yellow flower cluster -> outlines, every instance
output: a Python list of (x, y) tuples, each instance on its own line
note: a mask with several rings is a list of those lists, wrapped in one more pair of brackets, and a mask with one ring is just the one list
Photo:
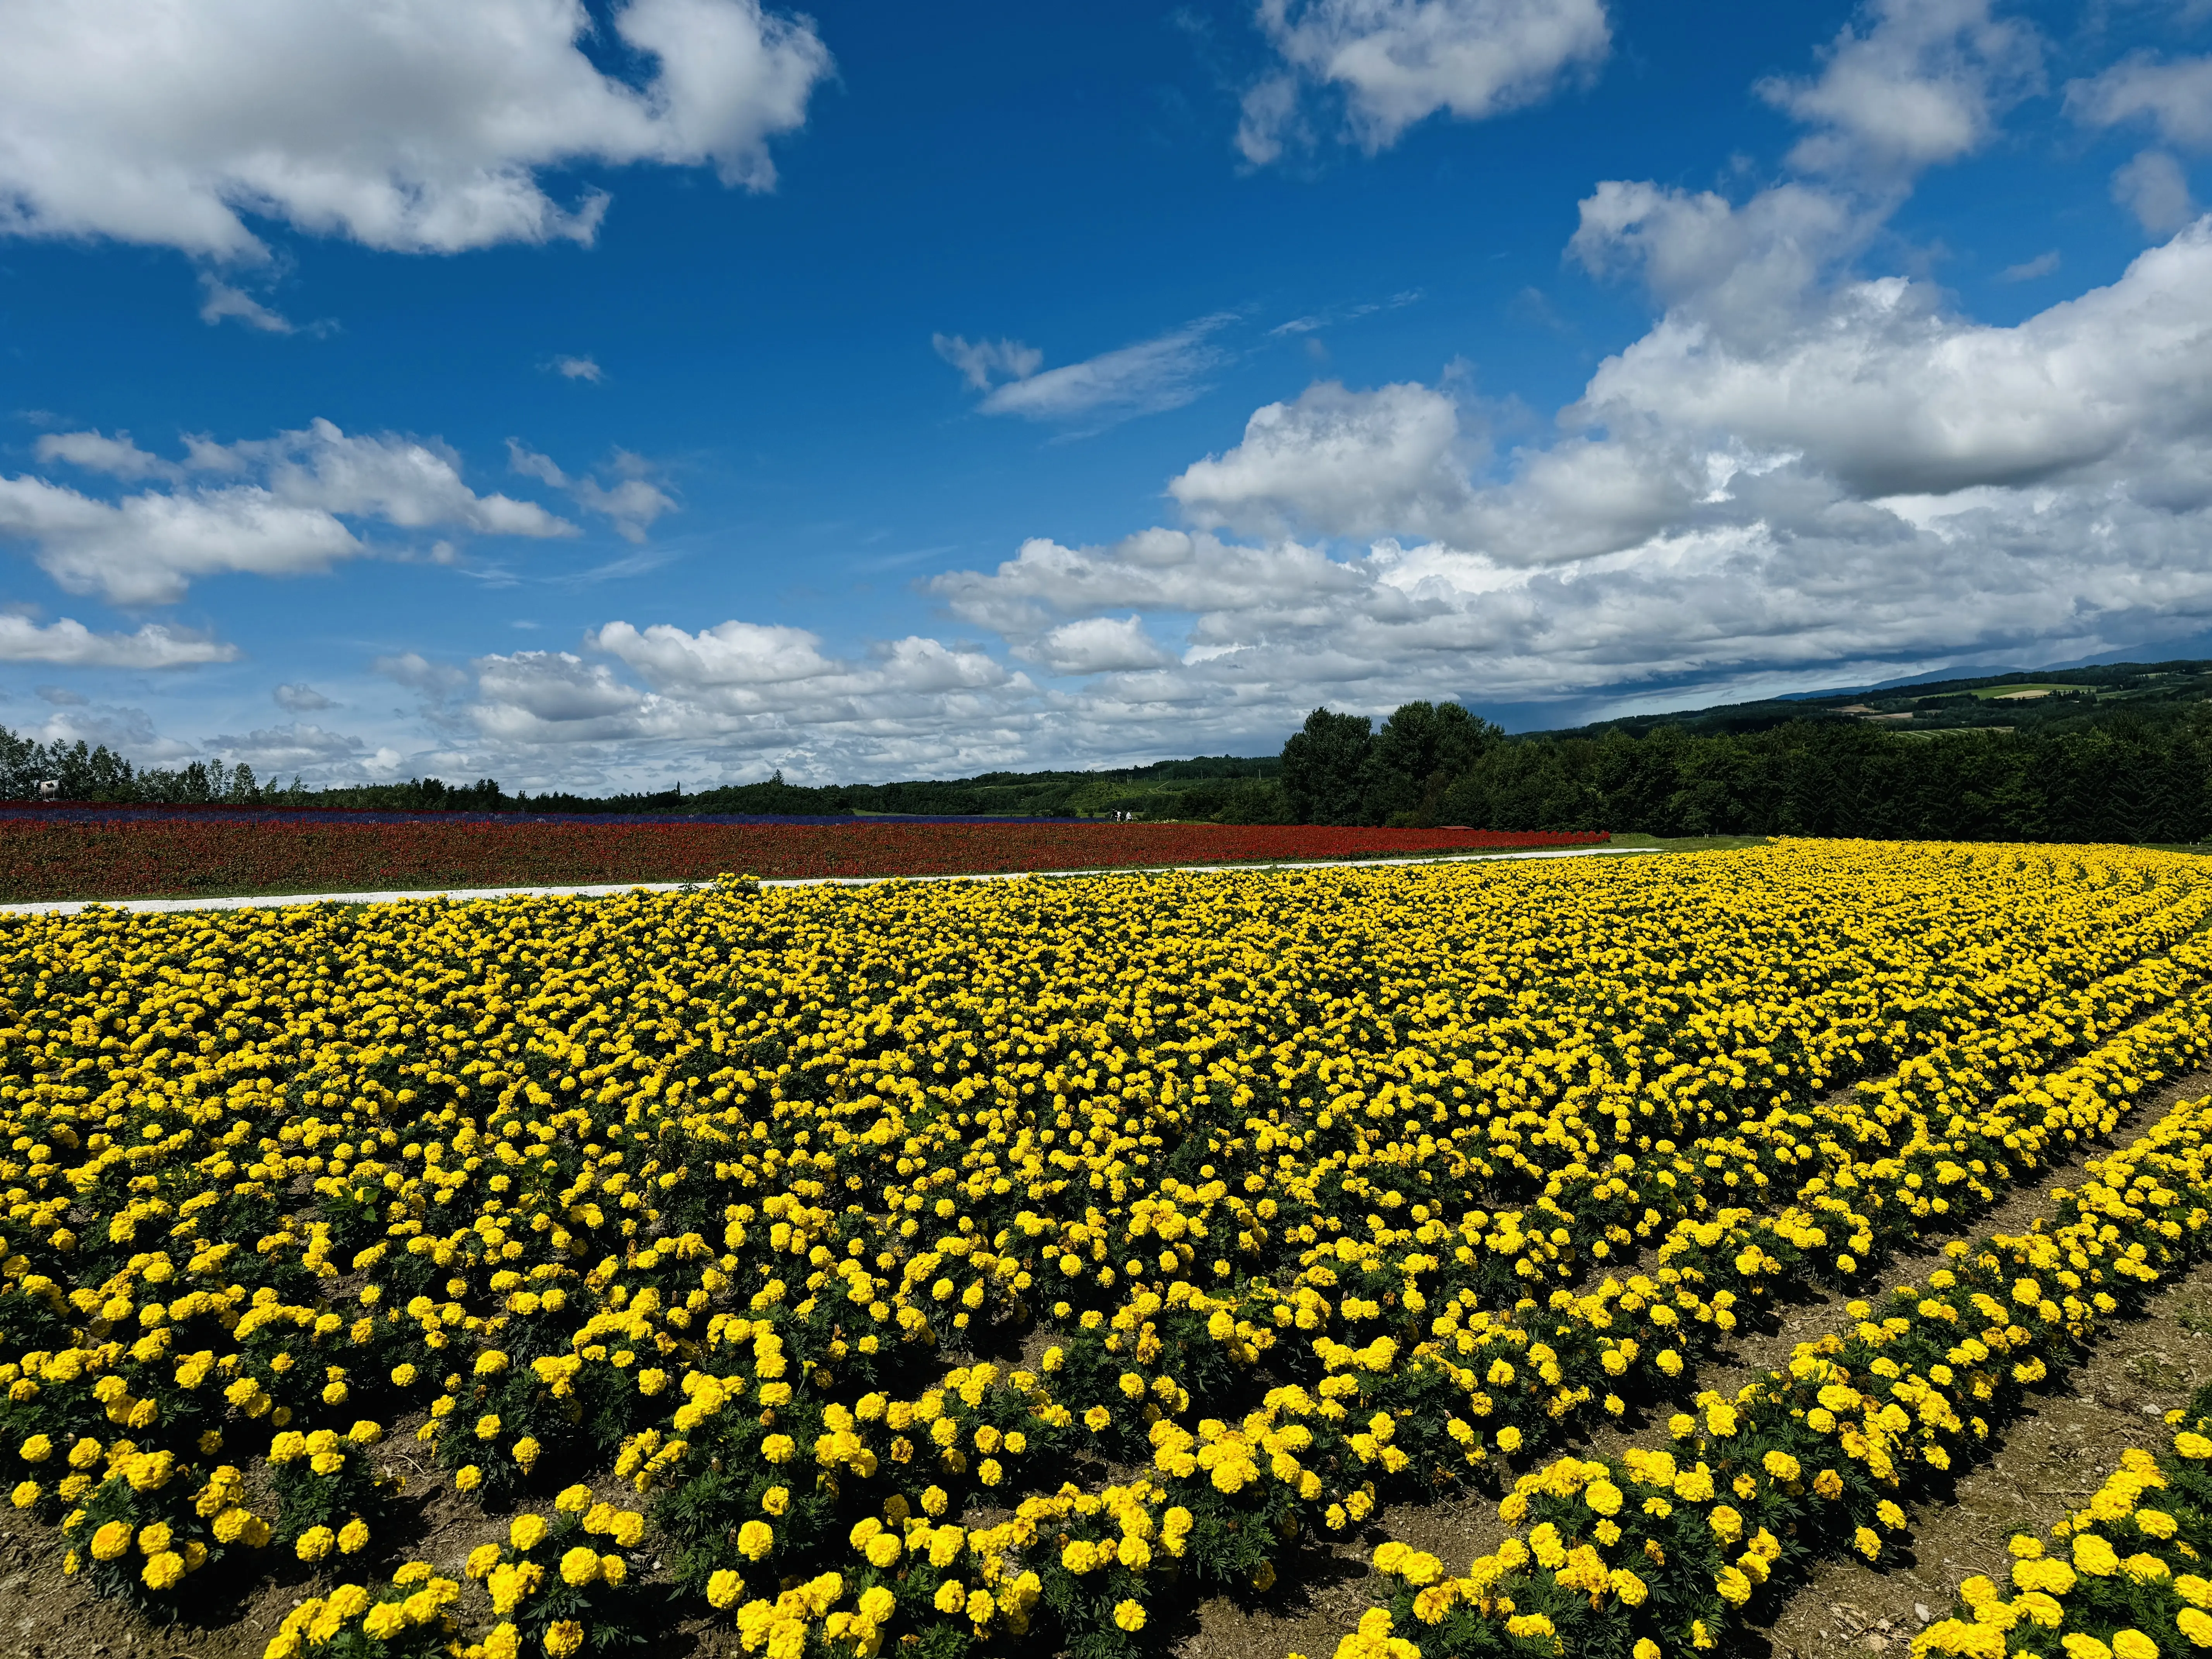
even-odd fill
[[(312, 1649), (325, 1647), (350, 1631), (383, 1644), (396, 1644), (410, 1632), (442, 1638), (454, 1628), (449, 1609), (460, 1595), (457, 1582), (438, 1576), (429, 1564), (416, 1560), (402, 1566), (380, 1592), (355, 1583), (341, 1585), (325, 1596), (308, 1598), (288, 1613), (264, 1651), (264, 1659), (294, 1659)], [(442, 1642), (430, 1650), (442, 1650)]]
[[(218, 1550), (283, 1536), (308, 1560), (345, 1555), (368, 1540), (377, 1423), (410, 1415), (457, 1490), (504, 1505), (603, 1468), (651, 1498), (675, 1584), (732, 1619), (747, 1651), (869, 1650), (930, 1615), (970, 1634), (1025, 1632), (1041, 1602), (1133, 1638), (1172, 1565), (1265, 1588), (1285, 1540), (1362, 1521), (1387, 1492), (1423, 1492), (1687, 1384), (1707, 1350), (1792, 1275), (1853, 1280), (1922, 1234), (1948, 1234), (2212, 1046), (2212, 886), (2195, 861), (2151, 853), (1828, 844), (1621, 865), (1267, 872), (523, 901), (9, 920), (0, 943), (0, 1437), (20, 1458), (15, 1503), (63, 1528), (96, 1583), (164, 1592)], [(571, 1651), (622, 1608), (645, 1517), (562, 1498), (471, 1567), (489, 1607), (481, 1656)], [(1975, 1384), (1914, 1370), (1881, 1389), (1827, 1353), (1789, 1386), (1855, 1482), (1939, 1455), (1990, 1414)], [(1960, 1311), (1953, 1370), (2002, 1394), (2039, 1364), (2012, 1332), (2087, 1331), (2104, 1284), (2158, 1268), (2098, 1249), (2094, 1269), (2030, 1260), (2033, 1303)], [(1640, 1607), (1656, 1571), (1606, 1553), (1651, 1503), (1694, 1507), (1677, 1485), (1599, 1473), (1550, 1494), (1596, 1517), (1553, 1570), (1584, 1600)], [(1771, 1534), (1729, 1486), (1712, 1500), (1722, 1602), (1764, 1581)], [(217, 1457), (265, 1443), (285, 1512), (254, 1516)], [(1032, 1324), (1045, 1339), (1021, 1368), (971, 1357)], [(1485, 1597), (1441, 1571), (1416, 1589), (1431, 1613)], [(1725, 1440), (1747, 1402), (1711, 1401), (1695, 1433)], [(1548, 1636), (1559, 1612), (1506, 1609), (1516, 1637)]]
[[(2043, 1356), (2077, 1352), (2144, 1289), (2205, 1252), (2200, 1236), (2212, 1219), (2212, 1100), (2180, 1103), (2136, 1143), (2090, 1164), (2082, 1188), (2054, 1194), (2055, 1215), (2023, 1236), (1948, 1246), (1949, 1266), (1889, 1294), (1886, 1318), (1867, 1302), (1850, 1303), (1849, 1328), (1797, 1346), (1785, 1367), (1728, 1401), (1708, 1392), (1670, 1423), (1674, 1448), (1627, 1449), (1620, 1469), (1568, 1456), (1521, 1477), (1499, 1508), (1501, 1519), (1522, 1529), (1458, 1577), (1395, 1542), (1377, 1550), (1375, 1565), (1405, 1585), (1395, 1615), (1440, 1631), (1445, 1652), (1478, 1645), (1455, 1621), (1512, 1622), (1539, 1595), (1559, 1620), (1559, 1592), (1574, 1593), (1573, 1618), (1622, 1620), (1656, 1653), (1708, 1648), (1783, 1563), (1783, 1537), (1833, 1538), (1875, 1560), (1907, 1516), (1897, 1500), (1975, 1451), (2047, 1375)], [(2071, 1540), (2070, 1561), (2047, 1559), (2036, 1540), (2015, 1540), (2014, 1600), (2007, 1602), (1983, 1579), (1961, 1587), (1970, 1615), (1929, 1626), (1916, 1650), (2003, 1659), (2008, 1632), (2015, 1652), (2099, 1659), (2094, 1642), (2124, 1659), (2155, 1659), (2144, 1631), (2212, 1637), (2212, 1583), (2182, 1573), (2212, 1536), (2188, 1536), (2212, 1505), (2212, 1440), (2190, 1431), (2166, 1466), (2134, 1452), (2088, 1506), (2053, 1529)], [(2059, 1601), (2091, 1578), (2106, 1583), (2078, 1618)], [(1646, 1605), (1661, 1583), (1677, 1613), (1671, 1626), (1654, 1622)], [(2171, 1510), (2143, 1501), (2169, 1481), (2187, 1490)], [(1370, 1632), (1346, 1637), (1340, 1659), (1365, 1651)], [(2204, 1586), (2204, 1609), (2186, 1596), (2192, 1585)]]
[[(2212, 1648), (2212, 1578), (2208, 1578), (2203, 1504), (2212, 1495), (2212, 1442), (2196, 1431), (2212, 1425), (2199, 1418), (2160, 1455), (2130, 1449), (2086, 1508), (2052, 1526), (2053, 1545), (2029, 1534), (2013, 1536), (2008, 1587), (1980, 1575), (1961, 1582), (1958, 1614), (1930, 1625), (1913, 1641), (1913, 1659), (1933, 1654), (1965, 1656), (1966, 1659), (2004, 1659), (2009, 1652), (2047, 1659), (2147, 1659)], [(2191, 1412), (2212, 1404), (2200, 1395)]]

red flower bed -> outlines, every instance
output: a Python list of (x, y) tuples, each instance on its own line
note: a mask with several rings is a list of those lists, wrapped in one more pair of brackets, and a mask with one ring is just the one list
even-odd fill
[(772, 824), (570, 823), (307, 824), (184, 820), (110, 823), (42, 823), (16, 818), (0, 824), (0, 900), (16, 901), (708, 880), (724, 871), (767, 878), (980, 873), (1368, 856), (1603, 843), (1607, 836), (1468, 830), (1094, 823)]

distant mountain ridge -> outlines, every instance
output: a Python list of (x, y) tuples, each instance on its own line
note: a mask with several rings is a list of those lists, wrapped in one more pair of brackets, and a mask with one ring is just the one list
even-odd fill
[(2212, 700), (2212, 659), (2179, 659), (2149, 664), (2110, 664), (2058, 669), (2010, 670), (1964, 677), (1891, 681), (1879, 684), (1779, 696), (1752, 702), (1618, 717), (1574, 726), (1518, 733), (1516, 740), (1601, 736), (1614, 730), (1636, 736), (1662, 726), (1679, 727), (1697, 735), (1751, 732), (1805, 720), (1850, 721), (1916, 732), (1975, 729), (2033, 729), (2070, 723), (2094, 725), (2128, 713), (2152, 718), (2170, 717), (2188, 705)]

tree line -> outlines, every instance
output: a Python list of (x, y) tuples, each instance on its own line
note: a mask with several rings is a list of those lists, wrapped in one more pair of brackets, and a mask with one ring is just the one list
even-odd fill
[(261, 781), (246, 761), (229, 765), (219, 757), (171, 768), (140, 767), (104, 744), (92, 746), (82, 741), (42, 744), (0, 727), (0, 801), (38, 799), (42, 783), (53, 782), (62, 800), (134, 804), (377, 807), (390, 810), (513, 810), (514, 802), (489, 778), (468, 786), (451, 786), (434, 778), (390, 784), (309, 789), (296, 775), (289, 784)]
[(1792, 720), (1758, 732), (1695, 735), (1675, 726), (1512, 738), (1455, 704), (1405, 704), (1376, 729), (1367, 718), (1316, 710), (1285, 745), (1279, 780), (1283, 811), (1302, 822), (1462, 825), (1492, 830), (1634, 830), (1666, 836), (1758, 835), (2020, 841), (2190, 843), (2212, 841), (2212, 705), (2187, 705), (2150, 714), (2127, 711), (2061, 728), (1906, 735), (1848, 720)]
[(1913, 736), (1842, 718), (1795, 718), (1759, 731), (1701, 732), (1671, 725), (1511, 738), (1456, 703), (1408, 702), (1383, 720), (1316, 709), (1276, 757), (1200, 759), (1107, 773), (994, 774), (964, 781), (811, 787), (771, 781), (708, 790), (598, 797), (507, 794), (493, 779), (459, 787), (432, 779), (316, 789), (260, 782), (249, 765), (198, 760), (177, 768), (138, 768), (106, 747), (35, 743), (0, 728), (0, 799), (30, 799), (51, 779), (66, 800), (522, 811), (1086, 815), (1113, 811), (1215, 822), (1465, 826), (1504, 830), (1639, 830), (1668, 836), (1748, 834), (1985, 840), (2183, 843), (2212, 842), (2212, 703), (2127, 710), (2014, 732), (1971, 730)]

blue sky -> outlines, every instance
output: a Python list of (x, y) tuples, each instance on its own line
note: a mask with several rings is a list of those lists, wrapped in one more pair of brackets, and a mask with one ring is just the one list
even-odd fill
[(1380, 714), (1410, 696), (1455, 697), (1515, 726), (1967, 665), (2202, 650), (2212, 622), (2212, 233), (2197, 207), (2212, 142), (2212, 8), (2197, 0), (1683, 6), (1644, 0), (1318, 0), (1099, 8), (824, 6), (806, 15), (730, 0), (505, 0), (337, 9), (236, 0), (25, 0), (0, 75), (0, 724), (168, 763), (211, 754), (313, 781), (488, 774), (532, 788), (902, 776), (1272, 749), (1317, 703)]

